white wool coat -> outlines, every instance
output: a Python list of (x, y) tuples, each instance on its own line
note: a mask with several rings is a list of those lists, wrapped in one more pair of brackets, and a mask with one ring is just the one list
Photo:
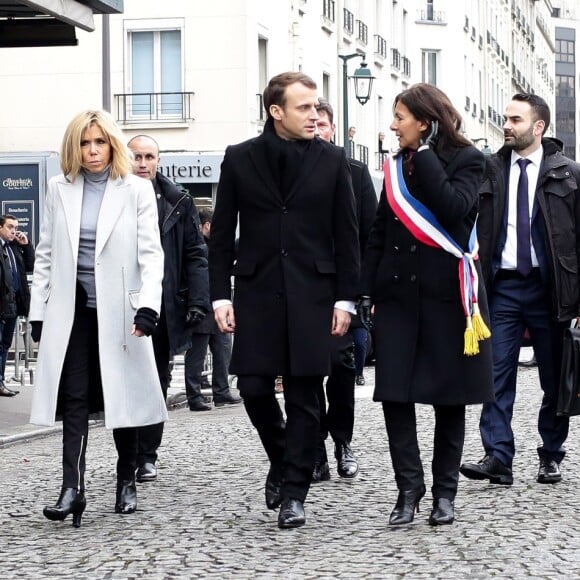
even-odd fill
[[(131, 175), (122, 178), (108, 180), (98, 218), (95, 252), (95, 275), (99, 352), (105, 413), (105, 423), (108, 429), (153, 424), (166, 420), (167, 414), (155, 363), (151, 338), (130, 335), (137, 308), (146, 307), (160, 313), (163, 271), (163, 252), (160, 242), (156, 201), (150, 181)], [(44, 321), (37, 362), (31, 422), (40, 425), (54, 425), (59, 384), (74, 317), (79, 241), (84, 179), (81, 175), (71, 182), (61, 175), (50, 179), (46, 198), (43, 221), (36, 256), (31, 292), (30, 321)]]

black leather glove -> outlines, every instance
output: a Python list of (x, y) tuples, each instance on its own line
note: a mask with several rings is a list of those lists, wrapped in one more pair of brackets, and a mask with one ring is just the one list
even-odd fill
[(199, 306), (193, 306), (188, 309), (186, 316), (186, 325), (189, 327), (193, 327), (197, 325), (206, 317), (207, 311)]
[(438, 140), (438, 135), (439, 123), (437, 120), (433, 120), (430, 125), (430, 132), (426, 138), (421, 138), (420, 142), (420, 146), (418, 150), (419, 152), (424, 148), (435, 148)]
[(158, 315), (155, 311), (151, 309), (146, 307), (142, 307), (137, 310), (134, 320), (135, 328), (143, 333), (144, 335), (149, 336), (154, 332), (158, 321)]
[(39, 342), (41, 338), (43, 323), (42, 321), (30, 321), (31, 330), (30, 334), (32, 339), (35, 343)]
[(360, 296), (357, 302), (356, 306), (357, 314), (359, 315), (361, 322), (366, 329), (370, 331), (371, 323), (371, 308), (372, 304), (370, 296)]

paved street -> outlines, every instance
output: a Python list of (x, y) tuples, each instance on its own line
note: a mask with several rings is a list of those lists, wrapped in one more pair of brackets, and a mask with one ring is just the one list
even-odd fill
[[(353, 446), (361, 462), (361, 474), (351, 483), (338, 479), (333, 462), (333, 480), (313, 487), (306, 504), (307, 526), (294, 530), (278, 530), (275, 513), (264, 508), (263, 483), (267, 469), (265, 456), (241, 405), (197, 414), (182, 408), (171, 412), (160, 457), (158, 482), (139, 485), (139, 510), (131, 516), (113, 514), (115, 479), (115, 452), (110, 431), (100, 427), (90, 430), (87, 464), (87, 507), (81, 529), (73, 529), (70, 519), (63, 523), (47, 521), (42, 515), (42, 506), (55, 502), (60, 486), (60, 436), (55, 434), (0, 448), (3, 493), (0, 499), (2, 542), (1, 578), (243, 578), (494, 578), (580, 578), (580, 484), (578, 426), (574, 422), (568, 445), (569, 457), (562, 463), (563, 482), (554, 486), (536, 484), (536, 414), (540, 400), (536, 370), (521, 369), (515, 426), (519, 452), (514, 465), (515, 486), (506, 488), (462, 479), (456, 505), (456, 524), (433, 529), (426, 522), (431, 503), (428, 492), (414, 524), (398, 529), (386, 525), (396, 494), (380, 405), (371, 401), (373, 368), (366, 368), (367, 386), (357, 388), (357, 417)], [(479, 407), (469, 410), (465, 458), (478, 461), (482, 455), (477, 426)], [(423, 457), (428, 471), (431, 456), (432, 414), (429, 407), (421, 407), (419, 417)]]

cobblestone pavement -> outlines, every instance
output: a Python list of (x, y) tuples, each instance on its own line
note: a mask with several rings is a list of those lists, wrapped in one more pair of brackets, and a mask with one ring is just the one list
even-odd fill
[[(577, 424), (573, 423), (568, 444), (568, 456), (562, 465), (564, 481), (553, 486), (536, 484), (536, 417), (540, 398), (535, 369), (521, 369), (514, 425), (518, 450), (514, 467), (515, 481), (512, 488), (461, 479), (456, 505), (456, 524), (432, 529), (426, 522), (431, 502), (427, 495), (413, 525), (394, 529), (386, 524), (396, 496), (380, 405), (371, 401), (373, 368), (365, 370), (368, 386), (358, 388), (354, 448), (362, 466), (359, 477), (349, 483), (338, 478), (334, 469), (331, 481), (313, 486), (306, 505), (307, 526), (293, 530), (278, 530), (275, 513), (264, 508), (263, 483), (268, 468), (265, 456), (241, 405), (197, 414), (181, 408), (171, 413), (160, 454), (158, 482), (139, 485), (139, 510), (128, 517), (113, 513), (115, 452), (110, 432), (101, 427), (90, 430), (87, 464), (87, 507), (80, 530), (72, 528), (70, 518), (63, 523), (47, 521), (42, 515), (42, 507), (55, 501), (59, 492), (61, 439), (58, 433), (0, 449), (2, 491), (0, 509), (2, 543), (0, 571), (1, 578), (73, 578), (77, 579), (174, 578), (446, 578), (580, 578), (580, 480)], [(466, 460), (479, 460), (482, 454), (478, 431), (479, 406), (468, 409)], [(428, 473), (431, 454), (432, 410), (420, 406), (419, 425), (425, 467)]]

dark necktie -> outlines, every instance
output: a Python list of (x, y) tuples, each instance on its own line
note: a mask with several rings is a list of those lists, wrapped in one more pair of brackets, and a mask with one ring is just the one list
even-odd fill
[(531, 248), (530, 215), (529, 208), (527, 166), (530, 162), (528, 159), (521, 158), (517, 160), (520, 169), (520, 174), (517, 189), (517, 219), (516, 223), (517, 241), (517, 271), (524, 276), (529, 275), (532, 269)]

